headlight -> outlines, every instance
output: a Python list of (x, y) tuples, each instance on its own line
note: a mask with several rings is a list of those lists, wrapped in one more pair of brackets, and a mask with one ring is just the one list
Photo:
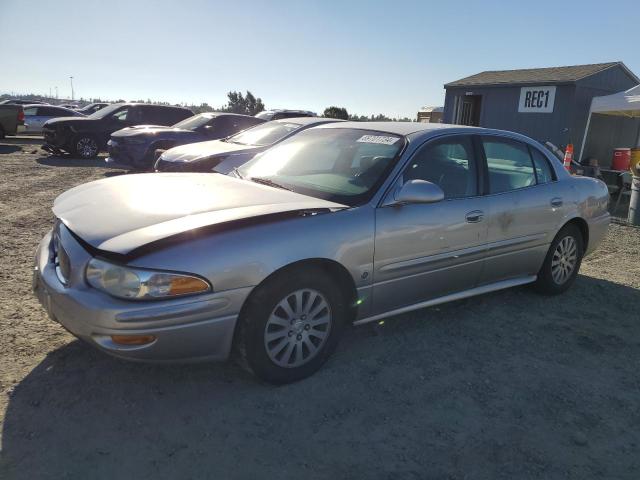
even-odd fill
[(189, 275), (125, 267), (94, 258), (88, 264), (86, 270), (86, 279), (91, 286), (115, 297), (126, 299), (160, 299), (206, 292), (211, 290), (210, 284), (201, 278)]

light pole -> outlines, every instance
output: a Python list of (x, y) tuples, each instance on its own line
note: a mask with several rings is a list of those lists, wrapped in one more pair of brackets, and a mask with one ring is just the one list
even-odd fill
[(55, 88), (56, 95), (56, 99), (58, 99), (58, 88), (57, 86), (53, 87)]
[(70, 76), (71, 92), (71, 99), (73, 102), (74, 98), (74, 94), (73, 81), (73, 76)]

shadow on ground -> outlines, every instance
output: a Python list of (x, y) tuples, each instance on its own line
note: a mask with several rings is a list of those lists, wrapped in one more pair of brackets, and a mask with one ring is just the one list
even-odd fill
[[(638, 366), (640, 362), (640, 324), (632, 314), (640, 304), (640, 290), (580, 275), (573, 289), (559, 297), (540, 297), (527, 288), (519, 288), (406, 314), (378, 326), (349, 329), (336, 355), (316, 376), (299, 383), (281, 387), (265, 386), (234, 366), (205, 364), (172, 366), (134, 364), (112, 359), (76, 341), (50, 353), (11, 393), (3, 429), (0, 477), (10, 479), (69, 478), (85, 479), (142, 478), (575, 478), (636, 478), (640, 467), (640, 412), (638, 408)], [(630, 315), (611, 316), (611, 307)]]
[(0, 144), (0, 154), (9, 154), (17, 152), (22, 150), (21, 146), (15, 145), (10, 145)]
[(91, 167), (89, 168), (101, 167), (107, 169), (111, 169), (105, 162), (103, 157), (98, 157), (91, 159), (82, 159), (69, 156), (63, 156), (51, 155), (49, 156), (43, 157), (36, 159), (37, 163), (42, 165), (60, 167)]

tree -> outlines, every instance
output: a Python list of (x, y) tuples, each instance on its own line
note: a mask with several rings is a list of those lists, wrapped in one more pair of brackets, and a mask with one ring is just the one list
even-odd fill
[(329, 106), (324, 111), (323, 116), (327, 118), (333, 118), (347, 120), (350, 118), (347, 110), (343, 107)]
[(264, 110), (265, 108), (261, 99), (256, 97), (248, 90), (245, 97), (241, 92), (231, 91), (227, 93), (228, 99), (228, 103), (226, 107), (223, 107), (223, 110), (229, 112), (250, 115), (254, 115)]

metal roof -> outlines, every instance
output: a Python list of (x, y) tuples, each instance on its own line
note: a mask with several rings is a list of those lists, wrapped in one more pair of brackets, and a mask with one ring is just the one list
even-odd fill
[(607, 69), (617, 66), (622, 67), (629, 75), (640, 83), (640, 79), (633, 74), (622, 62), (618, 62), (556, 67), (512, 70), (494, 71), (486, 71), (445, 84), (445, 88), (450, 87), (498, 85), (511, 84), (545, 83), (549, 84), (558, 83), (571, 83), (590, 76)]

